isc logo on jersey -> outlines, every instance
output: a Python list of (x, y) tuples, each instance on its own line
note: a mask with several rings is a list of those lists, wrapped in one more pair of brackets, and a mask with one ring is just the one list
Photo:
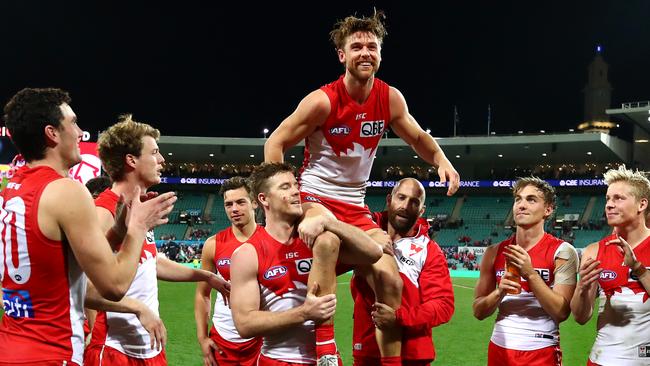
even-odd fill
[(383, 133), (384, 129), (384, 124), (385, 126), (384, 120), (379, 120), (377, 121), (366, 121), (361, 123), (360, 137), (372, 137), (379, 136)]
[(347, 135), (350, 133), (350, 129), (348, 126), (344, 125), (339, 125), (341, 126), (337, 126), (330, 128), (329, 132), (331, 136)]
[(264, 277), (266, 280), (270, 280), (282, 277), (283, 276), (287, 273), (287, 268), (284, 266), (274, 266), (270, 268), (265, 272)]
[(218, 258), (217, 265), (219, 267), (229, 267), (230, 265), (230, 258), (220, 258), (219, 260)]
[(609, 270), (605, 270), (600, 273), (600, 280), (605, 281), (611, 281), (617, 278), (617, 273), (614, 271)]

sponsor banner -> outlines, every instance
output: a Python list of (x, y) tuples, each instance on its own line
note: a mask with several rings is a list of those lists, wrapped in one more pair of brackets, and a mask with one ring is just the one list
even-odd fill
[(472, 253), (477, 257), (482, 256), (484, 253), (487, 247), (479, 247), (469, 246), (467, 247), (460, 247), (458, 248), (459, 252), (465, 252)]
[[(185, 177), (161, 177), (161, 183), (166, 184), (210, 185), (221, 185), (226, 180), (223, 178), (207, 178)], [(568, 179), (566, 180), (546, 180), (551, 186), (558, 187), (605, 187), (604, 179)], [(469, 188), (511, 188), (516, 181), (514, 180), (464, 180), (460, 182), (460, 187)], [(367, 182), (367, 187), (380, 188), (393, 188), (398, 181), (372, 180)], [(439, 181), (420, 181), (425, 188), (443, 188), (448, 186), (448, 183), (442, 183)]]

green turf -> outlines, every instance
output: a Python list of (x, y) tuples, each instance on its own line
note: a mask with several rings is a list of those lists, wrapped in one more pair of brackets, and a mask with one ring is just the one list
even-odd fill
[[(456, 310), (451, 322), (434, 329), (433, 336), (437, 352), (437, 359), (434, 365), (486, 365), (487, 347), (493, 325), (494, 317), (479, 321), (473, 317), (471, 307), (473, 299), (473, 288), (477, 279), (465, 278), (453, 278)], [(159, 282), (160, 311), (168, 332), (167, 356), (170, 366), (202, 366), (202, 359), (196, 338), (196, 330), (193, 313), (194, 284)], [(584, 365), (595, 336), (595, 316), (586, 326), (580, 326), (571, 318), (561, 325), (561, 343), (565, 366)], [(345, 365), (351, 365), (352, 331), (352, 304), (348, 286), (349, 274), (339, 277), (337, 314), (335, 321), (337, 342)]]
[[(473, 317), (471, 306), (473, 299), (473, 290), (476, 280), (467, 278), (453, 278), (456, 301), (456, 310), (451, 322), (434, 329), (433, 336), (437, 352), (436, 365), (486, 365), (487, 347), (495, 317), (479, 321)], [(169, 337), (167, 352), (170, 365), (201, 365), (200, 351), (196, 340), (192, 306), (194, 286), (190, 284), (172, 284), (160, 282), (160, 292), (161, 314), (168, 329)], [(595, 336), (595, 316), (590, 323), (581, 327), (571, 318), (561, 325), (561, 341), (565, 366), (584, 365)], [(335, 321), (337, 342), (345, 365), (352, 365), (352, 305), (348, 287), (349, 275), (339, 277), (337, 314)]]

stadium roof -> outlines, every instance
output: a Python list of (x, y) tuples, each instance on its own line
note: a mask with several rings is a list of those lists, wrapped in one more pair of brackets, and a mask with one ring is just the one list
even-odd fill
[[(607, 162), (628, 162), (631, 155), (631, 144), (616, 137), (601, 133), (572, 133), (568, 134), (547, 134), (525, 135), (439, 138), (437, 140), (454, 165), (478, 165), (503, 166), (568, 163)], [(257, 164), (263, 160), (263, 147), (265, 138), (226, 138), (171, 136), (162, 136), (159, 145), (168, 162), (193, 162), (221, 164), (232, 163), (238, 164), (245, 163)], [(381, 166), (421, 163), (414, 152), (399, 138), (382, 139), (377, 155)], [(297, 165), (301, 162), (304, 143), (289, 150), (286, 155), (287, 160)]]
[(619, 109), (607, 109), (606, 113), (611, 116), (616, 116), (633, 123), (642, 129), (647, 133), (650, 133), (650, 101), (645, 101), (641, 102), (637, 102), (623, 103)]

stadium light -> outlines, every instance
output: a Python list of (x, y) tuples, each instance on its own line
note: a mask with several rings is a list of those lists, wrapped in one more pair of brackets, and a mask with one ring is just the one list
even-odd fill
[(542, 153), (542, 156), (545, 157), (547, 156), (547, 153)]
[(427, 134), (430, 134), (431, 133), (431, 129), (429, 128), (428, 128), (425, 130)]
[(214, 153), (210, 153), (209, 155), (210, 157), (214, 157)]
[(457, 158), (458, 158), (462, 157), (459, 155), (454, 156)]
[(263, 134), (264, 138), (266, 138), (269, 131), (269, 129), (268, 128), (264, 128), (263, 130)]
[(174, 154), (172, 152), (168, 152), (168, 156), (172, 156)]
[(588, 150), (587, 155), (592, 155), (592, 153), (593, 152), (589, 151)]
[(294, 155), (289, 156), (293, 159), (297, 156)]
[(418, 156), (416, 155), (413, 156), (414, 159), (418, 159)]
[(256, 156), (254, 154), (250, 154), (249, 156), (250, 158), (254, 158)]
[(503, 154), (498, 154), (498, 156), (499, 158), (503, 158)]
[(574, 132), (574, 130), (575, 129), (571, 128), (570, 127), (569, 132)]
[(545, 133), (545, 130), (540, 130), (540, 133)]

